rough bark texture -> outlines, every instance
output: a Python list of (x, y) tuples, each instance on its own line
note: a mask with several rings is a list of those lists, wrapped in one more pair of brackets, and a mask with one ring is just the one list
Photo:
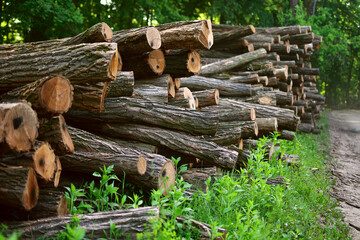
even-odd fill
[(207, 112), (219, 113), (218, 114), (218, 118), (220, 122), (243, 121), (254, 121), (256, 118), (255, 110), (253, 108), (243, 109), (231, 109), (231, 110), (221, 107), (216, 106), (218, 105), (212, 105), (214, 106), (209, 106), (202, 109), (202, 111)]
[(256, 122), (257, 125), (259, 130), (259, 134), (257, 135), (262, 136), (269, 134), (267, 133), (273, 132), (278, 130), (278, 125), (277, 118), (256, 118), (255, 122)]
[(293, 44), (299, 44), (297, 45), (312, 43), (312, 42), (314, 39), (314, 33), (310, 32), (312, 33), (306, 33), (302, 34), (292, 35), (290, 37), (290, 43)]
[(183, 51), (179, 50), (181, 51), (170, 51), (170, 53), (166, 54), (165, 53), (165, 58), (166, 66), (164, 72), (165, 74), (169, 74), (174, 78), (178, 78), (191, 76), (199, 73), (201, 69), (201, 62), (200, 55), (195, 51)]
[(161, 87), (152, 85), (150, 84), (136, 84), (134, 88), (134, 91), (133, 96), (139, 98), (147, 100), (154, 102), (163, 103), (163, 104), (168, 103), (168, 87), (166, 86)]
[[(259, 144), (258, 145), (258, 140), (250, 139), (244, 139), (243, 141), (243, 145), (241, 149), (247, 150), (251, 151), (252, 149), (256, 150), (258, 148)], [(263, 149), (265, 149), (265, 154), (268, 160), (269, 158), (269, 161), (272, 157), (274, 153), (274, 144), (273, 142), (269, 142), (264, 144)]]
[(283, 139), (291, 141), (293, 141), (295, 137), (295, 133), (290, 131), (284, 130), (283, 129), (280, 133), (280, 137), (279, 135), (278, 139)]
[(281, 35), (281, 36), (289, 34), (289, 35), (300, 34), (301, 32), (301, 30), (299, 25), (294, 25), (296, 26), (277, 27), (264, 28), (258, 27), (256, 28), (256, 32), (259, 33), (270, 34), (274, 34)]
[[(145, 231), (145, 224), (149, 224), (149, 220), (159, 216), (159, 209), (156, 207), (143, 207), (143, 208), (115, 210), (115, 211), (92, 213), (78, 216), (81, 220), (78, 227), (87, 229), (85, 237), (95, 239), (107, 237), (103, 232), (105, 231), (108, 237), (110, 234), (110, 220), (125, 234), (121, 236), (125, 238), (136, 239), (136, 234)], [(61, 217), (57, 217), (41, 219), (36, 221), (18, 222), (13, 222), (8, 224), (9, 229), (8, 230), (12, 232), (23, 232), (22, 237), (30, 239), (43, 237), (44, 238), (55, 237), (58, 233), (63, 231), (66, 225), (72, 223), (72, 216), (63, 216)]]
[(78, 84), (74, 84), (74, 99), (73, 104), (71, 109), (74, 110), (78, 110), (91, 111), (100, 112), (105, 110), (104, 106), (104, 102), (107, 86), (108, 88), (109, 82), (100, 82), (98, 83), (90, 83)]
[(107, 42), (108, 42), (112, 39), (113, 35), (112, 31), (109, 26), (106, 23), (102, 22), (93, 26), (81, 33), (73, 37), (68, 39), (61, 44), (62, 46), (67, 45), (73, 45), (83, 43)]
[(194, 98), (173, 98), (169, 99), (169, 105), (178, 106), (178, 107), (187, 108), (195, 110), (197, 108), (196, 103)]
[(149, 78), (145, 78), (136, 80), (136, 85), (141, 84), (149, 84), (160, 87), (167, 87), (168, 95), (168, 97), (175, 97), (175, 85), (172, 77), (168, 74), (163, 74), (163, 75), (155, 77)]
[(279, 91), (275, 93), (276, 97), (276, 101), (277, 105), (293, 105), (294, 98), (292, 93), (287, 93)]
[(251, 85), (247, 84), (236, 83), (232, 83), (227, 81), (220, 80), (212, 78), (205, 77), (199, 76), (194, 76), (187, 78), (183, 78), (181, 79), (182, 83), (182, 86), (187, 87), (192, 90), (195, 91), (199, 91), (203, 90), (214, 89), (215, 88), (219, 90), (220, 96), (251, 96), (252, 94), (252, 90)]
[(147, 52), (161, 48), (161, 37), (159, 31), (154, 27), (143, 27), (141, 28), (128, 29), (114, 32), (113, 35), (112, 42), (118, 43), (118, 48), (121, 55), (127, 57), (138, 55)]
[(204, 168), (196, 169), (198, 168), (189, 169), (184, 172), (180, 174), (186, 182), (192, 184), (191, 188), (196, 190), (197, 189), (202, 190), (200, 191), (206, 192), (207, 188), (206, 182), (210, 176), (212, 178), (220, 176), (220, 175), (219, 171), (218, 173), (216, 167), (212, 167), (210, 168)]
[(213, 25), (214, 43), (213, 49), (220, 48), (237, 48), (242, 47), (247, 45), (245, 41), (242, 38), (255, 33), (255, 29), (252, 25), (244, 26), (238, 26), (231, 30), (227, 29), (226, 24), (224, 28), (223, 26), (225, 25), (220, 24), (218, 25)]
[(266, 54), (266, 50), (264, 49), (258, 49), (258, 50), (248, 53), (243, 54), (220, 61), (216, 63), (209, 64), (203, 67), (202, 68), (199, 74), (199, 75), (206, 76), (224, 72), (243, 65), (247, 63), (265, 56)]
[(116, 76), (116, 80), (108, 84), (106, 93), (106, 97), (111, 97), (130, 96), (133, 94), (134, 82), (134, 75), (132, 71), (119, 71)]
[(31, 108), (29, 104), (25, 102), (18, 103), (0, 103), (0, 115), (2, 119), (0, 123), (0, 131), (1, 129), (4, 140), (11, 149), (18, 152), (26, 151), (30, 150), (38, 134), (38, 125), (39, 127), (38, 119), (36, 114)]
[(295, 68), (294, 71), (296, 73), (306, 75), (318, 75), (320, 74), (319, 69), (320, 68)]
[(309, 99), (315, 100), (321, 102), (325, 101), (326, 98), (322, 95), (318, 94), (314, 94), (314, 93), (307, 92), (306, 94), (306, 98)]
[(199, 53), (201, 58), (228, 58), (236, 56), (237, 55), (232, 53), (220, 51), (214, 50), (200, 50)]
[(273, 52), (285, 54), (289, 54), (290, 52), (290, 46), (285, 44), (284, 44), (275, 43), (271, 44), (271, 50), (269, 51)]
[(230, 77), (229, 81), (233, 83), (238, 83), (251, 84), (255, 84), (260, 83), (260, 80), (258, 74), (250, 74), (246, 76), (238, 76)]
[(68, 79), (60, 75), (55, 77), (46, 77), (18, 88), (12, 90), (0, 96), (0, 99), (2, 102), (18, 100), (25, 100), (31, 103), (32, 108), (37, 111), (37, 114), (42, 116), (51, 115), (56, 115), (61, 114), (68, 111), (72, 105), (73, 97), (73, 88)]
[(2, 65), (0, 72), (0, 92), (3, 93), (13, 89), (35, 81), (47, 76), (52, 76), (60, 74), (69, 79), (71, 83), (88, 83), (103, 82), (115, 80), (116, 75), (118, 68), (118, 55), (116, 43), (93, 43), (91, 44), (80, 44), (60, 47), (46, 51), (42, 51), (25, 54), (18, 54), (5, 57), (0, 59), (0, 65)]
[(197, 20), (193, 21), (187, 21), (175, 22), (166, 24), (162, 24), (156, 27), (160, 31), (162, 46), (160, 46), (164, 49), (183, 49), (187, 50), (192, 49), (192, 50), (199, 49), (210, 49), (214, 42), (213, 38), (212, 27), (210, 20)]
[(72, 123), (80, 125), (84, 125), (84, 121), (88, 122), (90, 121), (102, 123), (121, 123), (136, 122), (153, 125), (161, 127), (183, 131), (193, 134), (215, 134), (217, 129), (218, 120), (217, 119), (217, 114), (214, 114), (189, 110), (173, 106), (169, 106), (138, 99), (122, 97), (121, 98), (111, 99), (106, 99), (105, 104), (107, 111), (102, 113), (78, 111), (70, 111), (66, 116), (67, 120)]
[(218, 104), (220, 100), (219, 95), (219, 91), (216, 89), (207, 89), (209, 90), (198, 91), (192, 92), (195, 97), (197, 97), (199, 104), (198, 106), (201, 107), (209, 106)]
[[(224, 135), (237, 133), (237, 134), (239, 138), (237, 142), (237, 144), (239, 143), (240, 139), (241, 138), (245, 138), (256, 137), (258, 134), (258, 127), (256, 121), (233, 121), (229, 122), (220, 122), (219, 125), (219, 129), (217, 133), (219, 135)], [(229, 145), (231, 144), (226, 144)]]
[(26, 167), (1, 167), (0, 170), (1, 187), (0, 188), (0, 204), (8, 206), (28, 210), (32, 209), (36, 204), (38, 199), (39, 191), (38, 185), (35, 172), (32, 168)]
[(313, 124), (309, 123), (302, 123), (300, 124), (299, 125), (298, 130), (299, 132), (310, 133), (314, 130), (314, 128)]

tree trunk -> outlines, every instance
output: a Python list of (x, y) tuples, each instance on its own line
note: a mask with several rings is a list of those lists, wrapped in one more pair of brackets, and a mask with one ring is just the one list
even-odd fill
[(261, 34), (253, 34), (243, 38), (245, 39), (250, 43), (258, 42), (263, 43), (274, 43), (277, 36), (271, 35), (265, 34), (267, 35)]
[(257, 50), (252, 52), (239, 55), (226, 59), (223, 60), (216, 63), (209, 64), (203, 67), (198, 75), (207, 76), (228, 71), (234, 68), (239, 67), (248, 63), (254, 60), (264, 57), (266, 54), (266, 50), (264, 49), (259, 49)]
[(193, 76), (188, 78), (183, 78), (181, 79), (182, 83), (182, 86), (187, 87), (192, 90), (195, 91), (199, 91), (203, 90), (214, 89), (215, 88), (219, 90), (220, 96), (251, 96), (252, 94), (252, 89), (251, 85), (247, 84), (236, 83), (232, 83), (228, 81), (225, 81), (212, 78), (197, 76)]
[(195, 97), (197, 97), (197, 98), (199, 102), (199, 107), (203, 107), (208, 106), (215, 105), (219, 104), (219, 99), (220, 101), (219, 95), (219, 91), (216, 89), (207, 89), (209, 90), (198, 91), (192, 92)]
[(2, 65), (0, 80), (0, 92), (3, 93), (32, 82), (47, 76), (52, 76), (60, 74), (69, 79), (72, 84), (85, 83), (91, 83), (111, 81), (115, 79), (118, 68), (118, 55), (116, 43), (93, 43), (91, 44), (84, 44), (65, 46), (46, 51), (41, 51), (25, 54), (21, 54), (11, 55), (0, 59), (0, 65)]
[(114, 32), (113, 35), (112, 42), (117, 43), (120, 54), (124, 57), (129, 57), (143, 54), (143, 53), (158, 49), (161, 47), (161, 39), (160, 32), (154, 27), (144, 27), (140, 28), (128, 29)]
[(277, 105), (293, 105), (294, 99), (293, 94), (291, 93), (287, 93), (279, 91), (279, 92), (274, 93), (276, 94), (276, 101)]
[[(122, 237), (127, 237), (131, 239), (136, 239), (136, 234), (145, 231), (145, 225), (148, 224), (150, 219), (154, 219), (159, 216), (159, 209), (156, 207), (142, 207), (144, 208), (128, 209), (124, 209), (112, 211), (92, 213), (78, 216), (81, 220), (78, 227), (86, 229), (86, 237), (95, 239), (108, 237), (111, 233), (110, 229), (111, 223), (116, 225), (124, 234)], [(60, 217), (56, 217), (41, 219), (34, 221), (18, 222), (8, 223), (8, 230), (11, 232), (22, 232), (22, 237), (30, 239), (35, 238), (48, 238), (56, 236), (58, 233), (63, 231), (67, 225), (73, 223), (72, 216), (62, 216)], [(104, 235), (104, 230), (108, 234)]]
[(285, 44), (276, 43), (272, 43), (271, 45), (271, 49), (270, 52), (275, 52), (279, 54), (289, 54), (290, 52), (290, 46)]
[(163, 87), (156, 86), (149, 84), (136, 84), (134, 88), (134, 91), (133, 96), (136, 97), (154, 102), (161, 103), (163, 104), (168, 103), (168, 88), (166, 85)]
[(39, 125), (37, 116), (35, 112), (31, 109), (30, 104), (23, 102), (18, 103), (0, 103), (0, 115), (2, 120), (0, 123), (0, 131), (2, 131), (1, 135), (3, 136), (3, 140), (6, 142), (10, 149), (19, 152), (26, 151), (30, 150), (38, 134), (38, 127)]
[(132, 96), (133, 92), (134, 84), (134, 75), (132, 71), (119, 71), (116, 76), (116, 80), (108, 84), (106, 92), (106, 97), (112, 98), (113, 97), (128, 96)]
[(271, 43), (255, 42), (253, 42), (254, 50), (259, 50), (257, 49), (263, 48), (268, 52), (272, 51), (271, 50)]
[(166, 66), (164, 72), (165, 74), (169, 74), (174, 78), (178, 78), (191, 76), (199, 73), (201, 69), (201, 62), (200, 55), (195, 51), (183, 51), (179, 50), (181, 51), (170, 51), (170, 53), (166, 54), (165, 53), (165, 58)]
[(210, 49), (214, 42), (212, 30), (212, 25), (210, 20), (196, 20), (194, 21), (187, 21), (175, 22), (166, 24), (162, 24), (156, 27), (160, 32), (162, 45), (162, 49), (182, 49), (187, 50), (206, 49)]
[(306, 98), (309, 99), (315, 100), (321, 102), (325, 101), (325, 97), (323, 95), (311, 93), (309, 92), (306, 93)]
[(122, 98), (110, 99), (106, 99), (105, 104), (107, 111), (101, 113), (78, 111), (71, 111), (67, 113), (66, 117), (69, 122), (83, 126), (84, 122), (111, 123), (124, 123), (135, 122), (153, 125), (166, 128), (174, 129), (190, 133), (191, 134), (207, 134), (211, 135), (216, 133), (218, 122), (216, 114), (187, 110), (182, 108), (155, 103), (144, 100), (121, 97)]
[(0, 177), (1, 181), (0, 196), (0, 204), (12, 207), (23, 209), (27, 211), (31, 209), (36, 205), (38, 200), (39, 190), (35, 172), (32, 168), (26, 167), (0, 167)]

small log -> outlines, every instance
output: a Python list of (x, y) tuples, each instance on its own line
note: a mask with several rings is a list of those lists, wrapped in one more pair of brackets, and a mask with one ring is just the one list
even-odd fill
[(194, 98), (170, 98), (168, 102), (170, 106), (171, 105), (176, 106), (184, 108), (187, 108), (195, 110), (197, 108), (196, 103)]
[(36, 205), (38, 200), (39, 190), (35, 172), (32, 168), (26, 167), (0, 167), (0, 177), (1, 181), (0, 196), (0, 204), (12, 207), (23, 209), (27, 211), (31, 209)]
[(38, 127), (39, 125), (37, 116), (35, 112), (31, 109), (30, 104), (23, 102), (18, 103), (0, 103), (0, 119), (3, 119), (0, 123), (0, 129), (2, 132), (0, 135), (2, 135), (4, 140), (11, 149), (18, 152), (26, 151), (30, 150), (38, 134)]
[(278, 82), (276, 77), (268, 77), (268, 82), (267, 86), (272, 87), (276, 87), (277, 86), (277, 82)]
[(258, 74), (249, 74), (251, 75), (244, 76), (240, 76), (230, 77), (229, 81), (233, 83), (238, 83), (251, 84), (255, 84), (260, 83), (260, 80)]
[(314, 75), (304, 75), (304, 82), (312, 82), (314, 83), (318, 80), (316, 80), (316, 76)]
[(210, 20), (197, 20), (193, 21), (184, 21), (176, 22), (165, 24), (158, 25), (157, 28), (160, 32), (162, 45), (161, 48), (164, 49), (183, 49), (187, 50), (204, 49), (210, 49), (214, 42), (212, 30), (212, 25)]
[(277, 82), (277, 86), (281, 92), (282, 91), (288, 93), (292, 90), (292, 83), (291, 85), (287, 83), (279, 81)]
[(256, 27), (256, 31), (257, 33), (270, 34), (274, 34), (283, 36), (286, 35), (290, 35), (299, 34), (301, 33), (301, 29), (299, 25), (295, 25), (295, 26), (275, 27), (266, 28), (260, 27)]
[(260, 83), (264, 86), (268, 86), (269, 81), (267, 76), (261, 76), (260, 78), (259, 76)]
[(293, 95), (292, 93), (288, 93), (279, 91), (280, 92), (276, 92), (276, 101), (277, 105), (293, 105), (294, 99)]
[(153, 50), (153, 51), (145, 53), (141, 55), (130, 58), (131, 57), (124, 59), (123, 66), (123, 70), (126, 71), (133, 71), (135, 79), (152, 77), (161, 75), (163, 72), (165, 68), (165, 58), (163, 52), (160, 50)]
[(97, 83), (90, 83), (78, 84), (74, 84), (74, 99), (71, 110), (80, 110), (100, 112), (105, 110), (104, 106), (104, 102), (105, 96), (109, 82), (101, 82)]
[(299, 60), (299, 56), (300, 55), (296, 54), (289, 55), (283, 54), (278, 55), (280, 56), (280, 60), (283, 61), (293, 61), (293, 60), (297, 61)]
[(106, 111), (101, 113), (80, 111), (69, 111), (66, 115), (66, 120), (70, 123), (80, 126), (84, 125), (84, 121), (96, 123), (122, 123), (135, 122), (153, 125), (187, 132), (191, 134), (215, 134), (216, 132), (218, 122), (217, 115), (209, 113), (188, 110), (174, 106), (170, 106), (139, 99), (121, 97), (119, 98), (112, 98), (106, 99), (105, 104)]
[(303, 34), (308, 33), (312, 31), (312, 27), (310, 26), (303, 26), (299, 27), (301, 28), (301, 34)]
[(299, 123), (298, 131), (300, 132), (307, 133), (311, 133), (314, 129), (314, 128), (313, 124), (309, 123), (311, 124), (307, 123), (301, 123), (300, 125)]
[(271, 44), (271, 48), (270, 52), (274, 52), (284, 54), (289, 54), (290, 52), (290, 46), (285, 44), (273, 43)]
[(290, 43), (293, 44), (299, 44), (297, 45), (312, 43), (314, 39), (314, 34), (312, 31), (311, 33), (307, 33), (301, 34), (291, 35), (290, 38)]
[(182, 86), (190, 88), (191, 90), (198, 91), (204, 90), (213, 89), (215, 88), (219, 90), (220, 96), (251, 96), (252, 94), (252, 90), (251, 85), (247, 84), (235, 83), (233, 83), (212, 78), (205, 77), (199, 76), (191, 76), (193, 77), (183, 78), (181, 80), (182, 82)]
[[(251, 151), (253, 149), (257, 149), (259, 145), (258, 144), (258, 140), (250, 139), (244, 139), (243, 142), (243, 146), (239, 149), (247, 150)], [(268, 142), (264, 144), (263, 149), (265, 149), (265, 154), (268, 160), (270, 160), (271, 159), (273, 155), (275, 150), (273, 142)]]
[(207, 188), (206, 182), (209, 178), (210, 177), (212, 178), (220, 176), (220, 175), (217, 171), (216, 167), (211, 167), (207, 168), (197, 168), (189, 169), (184, 172), (181, 173), (180, 176), (183, 177), (184, 181), (189, 183), (192, 184), (191, 188), (195, 190), (198, 189), (204, 192), (206, 192)]
[(230, 110), (218, 107), (217, 105), (211, 105), (213, 106), (208, 106), (202, 109), (202, 111), (207, 112), (217, 112), (218, 114), (218, 120), (221, 122), (244, 121), (254, 121), (256, 118), (255, 110), (253, 108), (243, 109), (232, 109)]
[(61, 46), (69, 45), (73, 45), (83, 43), (107, 42), (111, 41), (111, 40), (113, 36), (112, 30), (110, 28), (106, 23), (102, 22), (97, 24), (96, 24), (83, 32), (73, 37), (68, 39), (65, 41), (61, 43)]
[(169, 74), (174, 78), (178, 78), (191, 76), (199, 73), (201, 69), (201, 62), (200, 55), (195, 51), (183, 51), (179, 50), (181, 51), (170, 51), (170, 53), (165, 54), (165, 58), (166, 66), (164, 72), (164, 74)]
[(315, 100), (321, 102), (325, 101), (325, 97), (323, 95), (311, 93), (309, 92), (306, 93), (306, 98), (308, 99)]
[(275, 42), (274, 36), (272, 35), (255, 34), (251, 34), (253, 35), (250, 35), (243, 38), (245, 39), (250, 43), (256, 42), (267, 43), (271, 43), (271, 44)]
[(215, 105), (219, 104), (219, 99), (220, 101), (219, 95), (219, 91), (216, 89), (208, 89), (210, 90), (196, 91), (191, 93), (198, 99), (199, 103), (199, 107), (203, 107), (208, 106)]
[(154, 102), (163, 103), (163, 104), (168, 103), (168, 87), (166, 86), (161, 87), (148, 84), (136, 84), (134, 88), (133, 96), (139, 98), (147, 100)]
[(168, 92), (168, 97), (172, 98), (175, 97), (175, 85), (173, 79), (170, 75), (166, 74), (163, 75), (155, 77), (145, 78), (137, 80), (135, 85), (148, 84), (149, 84), (160, 87), (166, 87)]
[(216, 50), (201, 50), (200, 49), (199, 54), (201, 58), (201, 59), (206, 58), (216, 58), (220, 59), (233, 57), (237, 55), (237, 54), (227, 52)]
[(106, 97), (110, 97), (131, 96), (133, 92), (134, 84), (134, 75), (132, 71), (118, 71), (117, 75), (116, 76), (116, 80), (107, 85), (106, 93)]
[[(239, 136), (236, 144), (238, 144), (240, 140), (240, 138), (249, 138), (258, 136), (259, 131), (258, 126), (256, 120), (255, 121), (251, 121), (227, 122), (220, 122), (219, 124), (219, 128), (217, 134), (222, 135), (230, 134), (233, 128), (233, 133), (237, 133), (238, 137)], [(242, 131), (241, 132), (234, 129), (238, 128)], [(230, 145), (232, 144), (228, 144), (226, 145)]]
[(260, 94), (256, 93), (255, 95), (250, 97), (234, 98), (232, 97), (231, 99), (245, 102), (257, 104), (272, 106), (276, 106), (276, 99), (275, 95), (271, 94)]
[(256, 118), (256, 120), (255, 121), (258, 127), (259, 133), (258, 135), (261, 136), (267, 135), (268, 133), (273, 132), (278, 130), (278, 123), (277, 118)]
[[(159, 209), (156, 207), (141, 207), (143, 208), (129, 209), (124, 209), (112, 211), (92, 213), (78, 216), (82, 220), (78, 223), (80, 228), (86, 229), (86, 237), (95, 239), (104, 238), (111, 235), (110, 223), (114, 224), (125, 234), (120, 237), (136, 239), (136, 234), (145, 231), (145, 225), (150, 223), (150, 219), (154, 219), (159, 216)], [(38, 238), (48, 238), (56, 236), (58, 233), (63, 231), (67, 225), (73, 223), (72, 216), (66, 216), (46, 218), (34, 221), (16, 222), (8, 223), (8, 232), (22, 232), (22, 237), (27, 239)]]
[(294, 100), (293, 105), (297, 106), (301, 106), (308, 107), (310, 103), (310, 101), (308, 100)]
[(265, 56), (266, 54), (266, 50), (264, 49), (258, 49), (258, 50), (251, 52), (239, 55), (236, 56), (231, 58), (225, 59), (216, 63), (209, 64), (205, 66), (203, 66), (199, 74), (199, 75), (203, 76), (207, 76), (228, 71), (234, 68), (247, 64), (247, 63)]
[(290, 131), (284, 130), (283, 129), (280, 133), (280, 136), (279, 134), (278, 139), (282, 139), (290, 141), (293, 141), (295, 137), (295, 133)]
[(267, 60), (280, 61), (280, 56), (275, 52), (272, 52), (268, 53), (264, 58), (263, 56), (262, 60)]
[(319, 69), (320, 68), (295, 68), (294, 71), (296, 73), (304, 75), (318, 75), (320, 74)]
[(154, 27), (144, 27), (140, 28), (128, 29), (114, 32), (113, 35), (112, 42), (117, 43), (119, 51), (122, 56), (129, 57), (139, 55), (143, 53), (158, 49), (161, 47), (161, 37), (159, 31)]
[(293, 110), (295, 115), (297, 116), (301, 116), (302, 115), (298, 113), (298, 109), (297, 106), (285, 106), (287, 105), (283, 106), (285, 105), (281, 106), (281, 108), (284, 108), (288, 109)]
[(181, 86), (181, 78), (174, 78), (173, 81), (175, 86), (175, 90), (178, 90)]
[(219, 24), (215, 24), (211, 27), (213, 28), (214, 40), (214, 44), (213, 49), (220, 48), (229, 47), (230, 44), (235, 45), (230, 47), (231, 48), (245, 46), (244, 41), (241, 41), (241, 38), (243, 38), (249, 35), (251, 35), (255, 33), (255, 29), (252, 25), (242, 26), (238, 26), (234, 27), (231, 29), (227, 26), (229, 25)]
[[(11, 55), (0, 59), (0, 65), (2, 65), (0, 80), (0, 94), (30, 83), (47, 76), (52, 76), (60, 74), (69, 79), (72, 84), (104, 82), (115, 80), (116, 74), (118, 70), (118, 53), (116, 43), (91, 43), (58, 47), (52, 50), (35, 52), (31, 53)], [(13, 74), (16, 71), (16, 75)]]
[(267, 51), (270, 52), (271, 50), (271, 43), (257, 42), (253, 42), (254, 50), (261, 49), (259, 48), (263, 48)]

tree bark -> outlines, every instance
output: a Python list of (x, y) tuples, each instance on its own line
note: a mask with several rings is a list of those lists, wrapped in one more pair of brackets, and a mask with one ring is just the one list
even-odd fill
[(260, 83), (260, 79), (258, 75), (259, 74), (249, 74), (251, 75), (243, 76), (238, 76), (230, 77), (229, 81), (233, 83), (237, 83), (250, 84), (256, 84)]
[(3, 205), (27, 210), (28, 211), (36, 205), (38, 200), (39, 190), (35, 172), (32, 168), (26, 167), (0, 167), (0, 177), (1, 181), (0, 196), (0, 203)]
[(0, 103), (0, 115), (2, 119), (0, 123), (0, 129), (2, 132), (3, 139), (12, 150), (19, 152), (27, 151), (30, 150), (38, 134), (38, 127), (39, 125), (37, 116), (35, 112), (31, 109), (30, 104), (23, 102), (17, 103)]
[(136, 97), (143, 99), (148, 100), (152, 102), (163, 103), (163, 104), (168, 103), (168, 88), (166, 85), (162, 87), (149, 84), (136, 84), (134, 88), (134, 91), (133, 96)]
[(84, 121), (88, 122), (107, 123), (122, 123), (135, 122), (153, 125), (166, 128), (179, 130), (193, 134), (207, 134), (211, 135), (216, 133), (218, 122), (216, 114), (186, 110), (182, 108), (155, 103), (144, 100), (122, 97), (121, 98), (111, 99), (106, 99), (105, 104), (107, 111), (102, 113), (78, 111), (70, 111), (66, 116), (67, 120), (73, 124), (84, 125)]
[(256, 32), (260, 34), (261, 33), (266, 34), (281, 35), (281, 36), (289, 34), (290, 35), (300, 34), (301, 32), (301, 30), (299, 25), (295, 25), (295, 26), (275, 27), (271, 27), (267, 28), (258, 27), (256, 28)]
[(209, 64), (203, 67), (202, 68), (199, 74), (199, 75), (203, 76), (207, 76), (211, 75), (228, 71), (232, 69), (246, 64), (247, 63), (252, 61), (263, 57), (266, 56), (266, 50), (264, 49), (259, 49), (257, 50), (252, 52), (239, 55), (220, 61), (216, 63)]
[(113, 35), (112, 42), (117, 43), (120, 54), (124, 57), (129, 57), (143, 54), (143, 53), (158, 49), (161, 47), (161, 39), (160, 32), (154, 27), (144, 27), (140, 28), (128, 29), (114, 32)]
[(310, 33), (301, 34), (291, 35), (290, 38), (290, 43), (292, 44), (296, 44), (300, 45), (305, 44), (312, 43), (312, 42), (314, 39), (314, 33), (312, 32)]
[[(250, 151), (253, 149), (257, 149), (259, 145), (258, 144), (258, 140), (252, 139), (244, 139), (243, 142), (243, 146), (241, 149), (245, 150), (249, 150)], [(270, 160), (272, 157), (274, 153), (274, 144), (273, 142), (269, 142), (264, 144), (263, 149), (265, 149), (265, 154), (268, 160)]]
[(217, 112), (218, 114), (218, 118), (220, 122), (243, 121), (254, 121), (256, 118), (255, 110), (253, 108), (243, 109), (229, 109), (231, 110), (221, 107), (221, 108), (217, 106), (219, 105), (214, 105), (212, 106), (208, 106), (202, 109), (203, 112), (213, 112), (213, 113)]
[(165, 53), (165, 58), (166, 66), (164, 72), (164, 74), (169, 74), (174, 78), (188, 77), (199, 73), (201, 69), (201, 62), (200, 55), (195, 51), (183, 51), (179, 50), (181, 51), (170, 51), (170, 53), (166, 54)]
[(300, 124), (299, 125), (298, 130), (299, 132), (310, 133), (314, 130), (314, 128), (313, 124), (306, 123), (302, 123)]
[(296, 73), (306, 75), (318, 75), (320, 74), (319, 69), (320, 68), (294, 68), (294, 73)]
[(155, 77), (145, 78), (136, 80), (136, 84), (134, 85), (149, 84), (160, 87), (166, 87), (168, 92), (168, 97), (171, 98), (175, 97), (175, 85), (172, 77), (168, 74), (163, 74), (163, 75)]
[(271, 43), (255, 42), (253, 42), (254, 50), (261, 49), (259, 48), (263, 48), (268, 52), (272, 51), (271, 50)]
[(220, 175), (219, 171), (218, 173), (216, 167), (210, 167), (208, 168), (195, 168), (189, 169), (179, 175), (187, 182), (193, 185), (190, 187), (195, 190), (199, 189), (200, 190), (204, 192), (206, 192), (207, 188), (206, 182), (210, 176), (212, 178), (220, 176)]
[(298, 61), (299, 59), (299, 54), (294, 54), (290, 55), (280, 54), (279, 57), (280, 55), (280, 60), (283, 61), (291, 61), (293, 60)]
[(306, 98), (309, 99), (315, 100), (321, 102), (325, 101), (325, 97), (323, 95), (311, 93), (309, 92), (306, 93)]
[(278, 130), (278, 125), (277, 118), (257, 118), (255, 121), (258, 127), (258, 135), (261, 136), (267, 135), (268, 133), (273, 132)]
[(290, 131), (284, 130), (283, 129), (280, 133), (280, 137), (279, 135), (278, 139), (283, 139), (291, 141), (293, 141), (295, 137), (295, 133)]
[(291, 93), (287, 93), (279, 91), (275, 93), (276, 95), (276, 99), (277, 105), (293, 105), (294, 99), (293, 94)]
[(118, 55), (116, 43), (93, 43), (91, 44), (84, 44), (65, 46), (60, 47), (46, 51), (41, 51), (25, 54), (18, 54), (5, 57), (0, 60), (0, 65), (3, 66), (0, 72), (0, 92), (3, 93), (32, 82), (47, 76), (52, 76), (60, 74), (69, 79), (72, 84), (85, 83), (91, 83), (111, 81), (115, 79), (118, 68)]
[(236, 56), (236, 54), (231, 53), (222, 51), (214, 50), (203, 50), (199, 51), (200, 58), (228, 58)]
[[(144, 208), (128, 209), (124, 209), (112, 211), (92, 213), (78, 216), (81, 220), (78, 227), (87, 229), (85, 237), (95, 239), (107, 237), (103, 232), (105, 231), (109, 237), (110, 233), (110, 219), (112, 224), (115, 224), (118, 229), (119, 227), (124, 234), (122, 237), (127, 237), (131, 239), (136, 239), (136, 234), (145, 231), (145, 224), (149, 224), (149, 220), (159, 216), (159, 209), (156, 207), (142, 207)], [(8, 223), (8, 230), (12, 232), (22, 232), (22, 238), (41, 238), (39, 237), (47, 238), (52, 237), (63, 231), (66, 225), (72, 223), (72, 216), (63, 216), (59, 217), (55, 217), (42, 219), (35, 221), (18, 222)]]
[(215, 105), (219, 104), (219, 99), (220, 101), (219, 95), (219, 91), (216, 89), (207, 89), (209, 90), (198, 91), (192, 92), (195, 97), (197, 97), (197, 98), (199, 102), (199, 107), (203, 107), (208, 106)]
[(106, 97), (112, 98), (113, 97), (128, 96), (132, 96), (134, 87), (134, 75), (132, 71), (119, 71), (116, 76), (116, 80), (108, 84), (106, 92)]
[(285, 44), (276, 43), (272, 43), (271, 45), (271, 49), (270, 52), (275, 52), (279, 54), (289, 54), (290, 52), (290, 46)]

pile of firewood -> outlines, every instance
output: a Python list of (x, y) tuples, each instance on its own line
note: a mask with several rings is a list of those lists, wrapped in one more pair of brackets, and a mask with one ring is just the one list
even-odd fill
[[(0, 208), (6, 220), (14, 216), (19, 220), (61, 216), (68, 214), (68, 207), (63, 192), (63, 186), (89, 179), (100, 167), (114, 165), (114, 173), (126, 176), (126, 181), (151, 189), (163, 189), (165, 195), (175, 181), (176, 171), (170, 157), (181, 157), (181, 162), (195, 168), (183, 174), (185, 180), (204, 190), (203, 182), (210, 176), (216, 175), (216, 168), (231, 170), (244, 166), (252, 148), (256, 148), (258, 138), (279, 130), (280, 138), (292, 140), (301, 120), (301, 129), (311, 128), (310, 133), (317, 129), (314, 122), (319, 116), (324, 100), (317, 92), (315, 84), (318, 69), (314, 69), (304, 60), (309, 60), (312, 51), (320, 47), (321, 37), (314, 36), (310, 27), (255, 28), (251, 26), (237, 26), (213, 25), (207, 20), (170, 23), (156, 26), (112, 32), (106, 24), (101, 23), (74, 37), (33, 43), (0, 45), (0, 101), (0, 156)], [(45, 227), (56, 222), (60, 228), (69, 221), (65, 215), (61, 220), (49, 218), (40, 226), (30, 222), (23, 225), (18, 223), (10, 225), (11, 230), (22, 229), (25, 235), (35, 236), (44, 232)], [(131, 224), (141, 224), (159, 212), (145, 208), (128, 214)], [(267, 157), (271, 158), (275, 146), (267, 144)], [(134, 215), (140, 218), (138, 222), (130, 217)], [(94, 220), (90, 215), (87, 224)], [(104, 214), (104, 218), (108, 220), (111, 216)]]

